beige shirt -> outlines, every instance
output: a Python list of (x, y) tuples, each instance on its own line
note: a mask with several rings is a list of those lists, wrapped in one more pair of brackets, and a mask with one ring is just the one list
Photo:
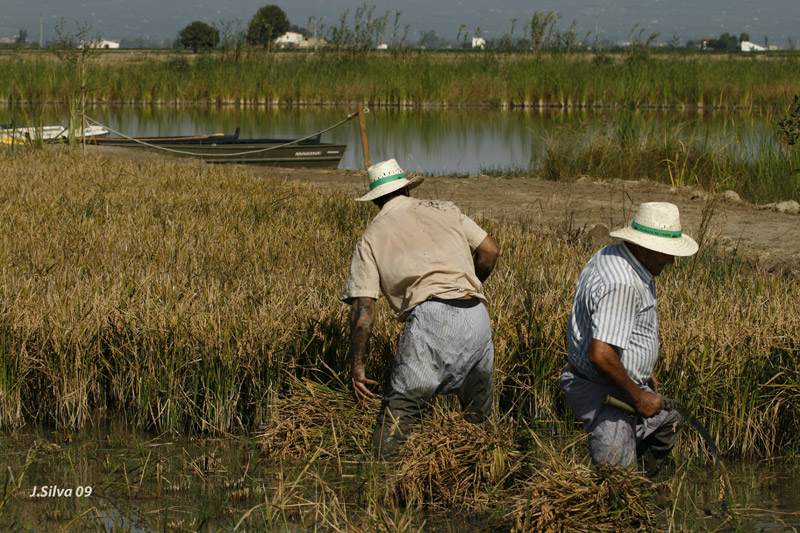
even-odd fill
[(429, 298), (454, 299), (472, 296), (486, 303), (481, 284), (474, 271), (472, 253), (488, 234), (450, 202), (423, 200), (400, 196), (387, 202), (358, 241), (352, 260), (350, 272), (341, 300), (348, 302), (357, 297), (379, 298), (379, 291), (385, 295), (398, 320), (404, 321), (413, 308)]

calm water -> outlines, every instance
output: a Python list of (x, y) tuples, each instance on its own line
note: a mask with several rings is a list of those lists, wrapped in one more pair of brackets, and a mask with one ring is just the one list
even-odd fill
[[(279, 464), (265, 456), (254, 438), (191, 439), (134, 432), (115, 420), (79, 433), (26, 428), (19, 432), (0, 435), (0, 453), (4, 458), (0, 503), (0, 531), (22, 530), (45, 531), (68, 530), (133, 531), (194, 531), (204, 524), (209, 531), (229, 530), (254, 507), (261, 513), (266, 498), (279, 503), (278, 486), (288, 492), (293, 482), (313, 487), (321, 486), (313, 474), (303, 476), (303, 465)], [(743, 531), (796, 531), (800, 526), (800, 477), (797, 459), (729, 464), (734, 513)], [(723, 523), (719, 501), (719, 471), (708, 465), (678, 468), (661, 481), (673, 480), (672, 488), (657, 500), (660, 509), (667, 509), (673, 524), (684, 530), (717, 530)], [(343, 463), (328, 460), (331, 487), (350, 480), (353, 486), (342, 492), (352, 495), (351, 512), (358, 512), (359, 485), (365, 478), (350, 458), (342, 457)], [(445, 515), (431, 515), (431, 521), (459, 525), (459, 518)], [(662, 528), (669, 527), (667, 514), (661, 513)], [(337, 465), (345, 464), (345, 476), (337, 475)], [(287, 517), (277, 517), (278, 525)], [(720, 530), (731, 530), (730, 523)], [(324, 490), (319, 498), (326, 501)]]
[[(625, 116), (618, 112), (606, 112), (473, 109), (423, 110), (371, 109), (366, 118), (371, 161), (375, 162), (393, 157), (408, 171), (437, 174), (476, 175), (486, 170), (527, 167), (538, 158), (550, 142), (572, 142), (599, 134), (612, 134), (623, 125), (632, 128), (639, 137), (648, 136), (659, 139), (667, 135), (709, 144), (715, 148), (749, 152), (754, 156), (762, 149), (779, 149), (774, 137), (774, 119), (726, 113), (669, 113), (643, 112)], [(355, 110), (343, 107), (290, 109), (257, 107), (123, 107), (101, 106), (86, 109), (90, 118), (127, 136), (160, 136), (232, 133), (239, 127), (241, 138), (298, 138), (323, 130), (337, 123)], [(324, 141), (348, 144), (340, 168), (364, 168), (359, 125), (356, 118), (323, 135)], [(66, 125), (69, 121), (69, 109), (0, 108), (0, 123)]]

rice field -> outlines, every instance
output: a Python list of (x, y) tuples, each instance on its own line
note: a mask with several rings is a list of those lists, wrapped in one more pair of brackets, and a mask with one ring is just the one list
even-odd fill
[[(3, 349), (1, 423), (6, 428), (37, 419), (68, 428), (82, 428), (96, 411), (120, 412), (136, 427), (206, 433), (241, 432), (262, 422), (285, 374), (349, 381), (344, 374), (347, 342), (347, 307), (338, 301), (355, 241), (374, 214), (372, 208), (300, 185), (260, 179), (246, 170), (187, 163), (118, 161), (63, 152), (32, 150), (3, 156), (0, 262), (0, 337)], [(663, 353), (660, 372), (668, 393), (706, 417), (729, 454), (772, 454), (785, 445), (797, 446), (798, 331), (800, 323), (797, 280), (755, 272), (719, 254), (711, 242), (692, 262), (683, 262), (660, 278)], [(498, 408), (557, 428), (569, 419), (554, 380), (564, 363), (563, 334), (576, 276), (594, 250), (589, 241), (567, 228), (543, 228), (523, 220), (514, 224), (483, 220), (503, 248), (502, 261), (486, 287), (496, 341)], [(368, 371), (384, 376), (401, 327), (380, 310)]]
[[(563, 337), (576, 277), (594, 249), (587, 236), (568, 227), (543, 227), (532, 221), (479, 220), (501, 246), (502, 256), (486, 287), (496, 349), (496, 427), (470, 437), (473, 447), (453, 437), (466, 432), (446, 410), (409, 448), (411, 456), (431, 461), (427, 466), (408, 460), (403, 480), (385, 490), (378, 467), (359, 475), (342, 464), (368, 454), (364, 447), (374, 413), (356, 408), (347, 389), (348, 308), (338, 301), (354, 243), (374, 215), (373, 207), (307, 186), (259, 177), (245, 169), (186, 162), (109, 160), (68, 151), (0, 151), (0, 389), (0, 427), (6, 434), (25, 424), (52, 427), (66, 435), (91, 427), (95, 420), (110, 417), (138, 430), (229, 439), (255, 434), (262, 453), (281, 466), (303, 457), (308, 468), (275, 467), (286, 476), (247, 514), (244, 510), (235, 520), (274, 524), (326, 524), (334, 529), (358, 526), (349, 510), (360, 509), (371, 528), (417, 530), (425, 521), (423, 509), (477, 509), (506, 527), (559, 529), (579, 515), (590, 530), (610, 519), (608, 529), (620, 528), (613, 518), (654, 528), (659, 510), (648, 499), (629, 505), (633, 494), (655, 494), (656, 488), (635, 477), (603, 485), (603, 473), (588, 468), (578, 429), (559, 391), (556, 379), (566, 360)], [(708, 428), (727, 459), (753, 459), (798, 453), (800, 429), (800, 297), (797, 280), (751, 269), (706, 242), (693, 260), (681, 262), (658, 277), (662, 355), (657, 369), (664, 392), (689, 408)], [(381, 300), (368, 365), (369, 375), (385, 377), (401, 329)], [(674, 454), (681, 465), (709, 458), (700, 437), (687, 430)], [(324, 463), (341, 480), (356, 479), (367, 488), (355, 495), (311, 466)], [(9, 471), (3, 503), (21, 492), (20, 470)], [(619, 487), (622, 492), (588, 502), (598, 486)], [(547, 507), (546, 502), (585, 491), (573, 501)], [(451, 454), (424, 454), (432, 445)]]

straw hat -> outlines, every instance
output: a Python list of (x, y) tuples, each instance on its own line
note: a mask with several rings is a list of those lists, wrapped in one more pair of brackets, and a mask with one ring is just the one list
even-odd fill
[(402, 169), (394, 158), (370, 166), (367, 170), (370, 183), (370, 191), (362, 197), (355, 199), (358, 201), (370, 201), (407, 186), (411, 189), (421, 184), (424, 178), (418, 177), (407, 179)]
[(691, 237), (682, 233), (678, 208), (674, 204), (663, 202), (651, 202), (640, 204), (631, 225), (611, 232), (609, 236), (621, 239), (658, 252), (674, 256), (690, 256), (697, 252), (699, 246)]

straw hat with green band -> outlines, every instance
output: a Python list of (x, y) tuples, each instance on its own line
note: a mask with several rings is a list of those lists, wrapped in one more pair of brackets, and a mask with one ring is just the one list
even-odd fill
[(410, 190), (423, 182), (424, 178), (418, 177), (407, 179), (404, 172), (395, 159), (392, 159), (370, 166), (367, 170), (370, 183), (370, 191), (362, 197), (355, 199), (358, 201), (370, 201), (407, 186)]
[(641, 203), (630, 226), (619, 229), (610, 233), (611, 237), (618, 238), (658, 252), (674, 256), (690, 256), (697, 252), (699, 246), (692, 238), (682, 232), (678, 208), (674, 204), (663, 202)]

